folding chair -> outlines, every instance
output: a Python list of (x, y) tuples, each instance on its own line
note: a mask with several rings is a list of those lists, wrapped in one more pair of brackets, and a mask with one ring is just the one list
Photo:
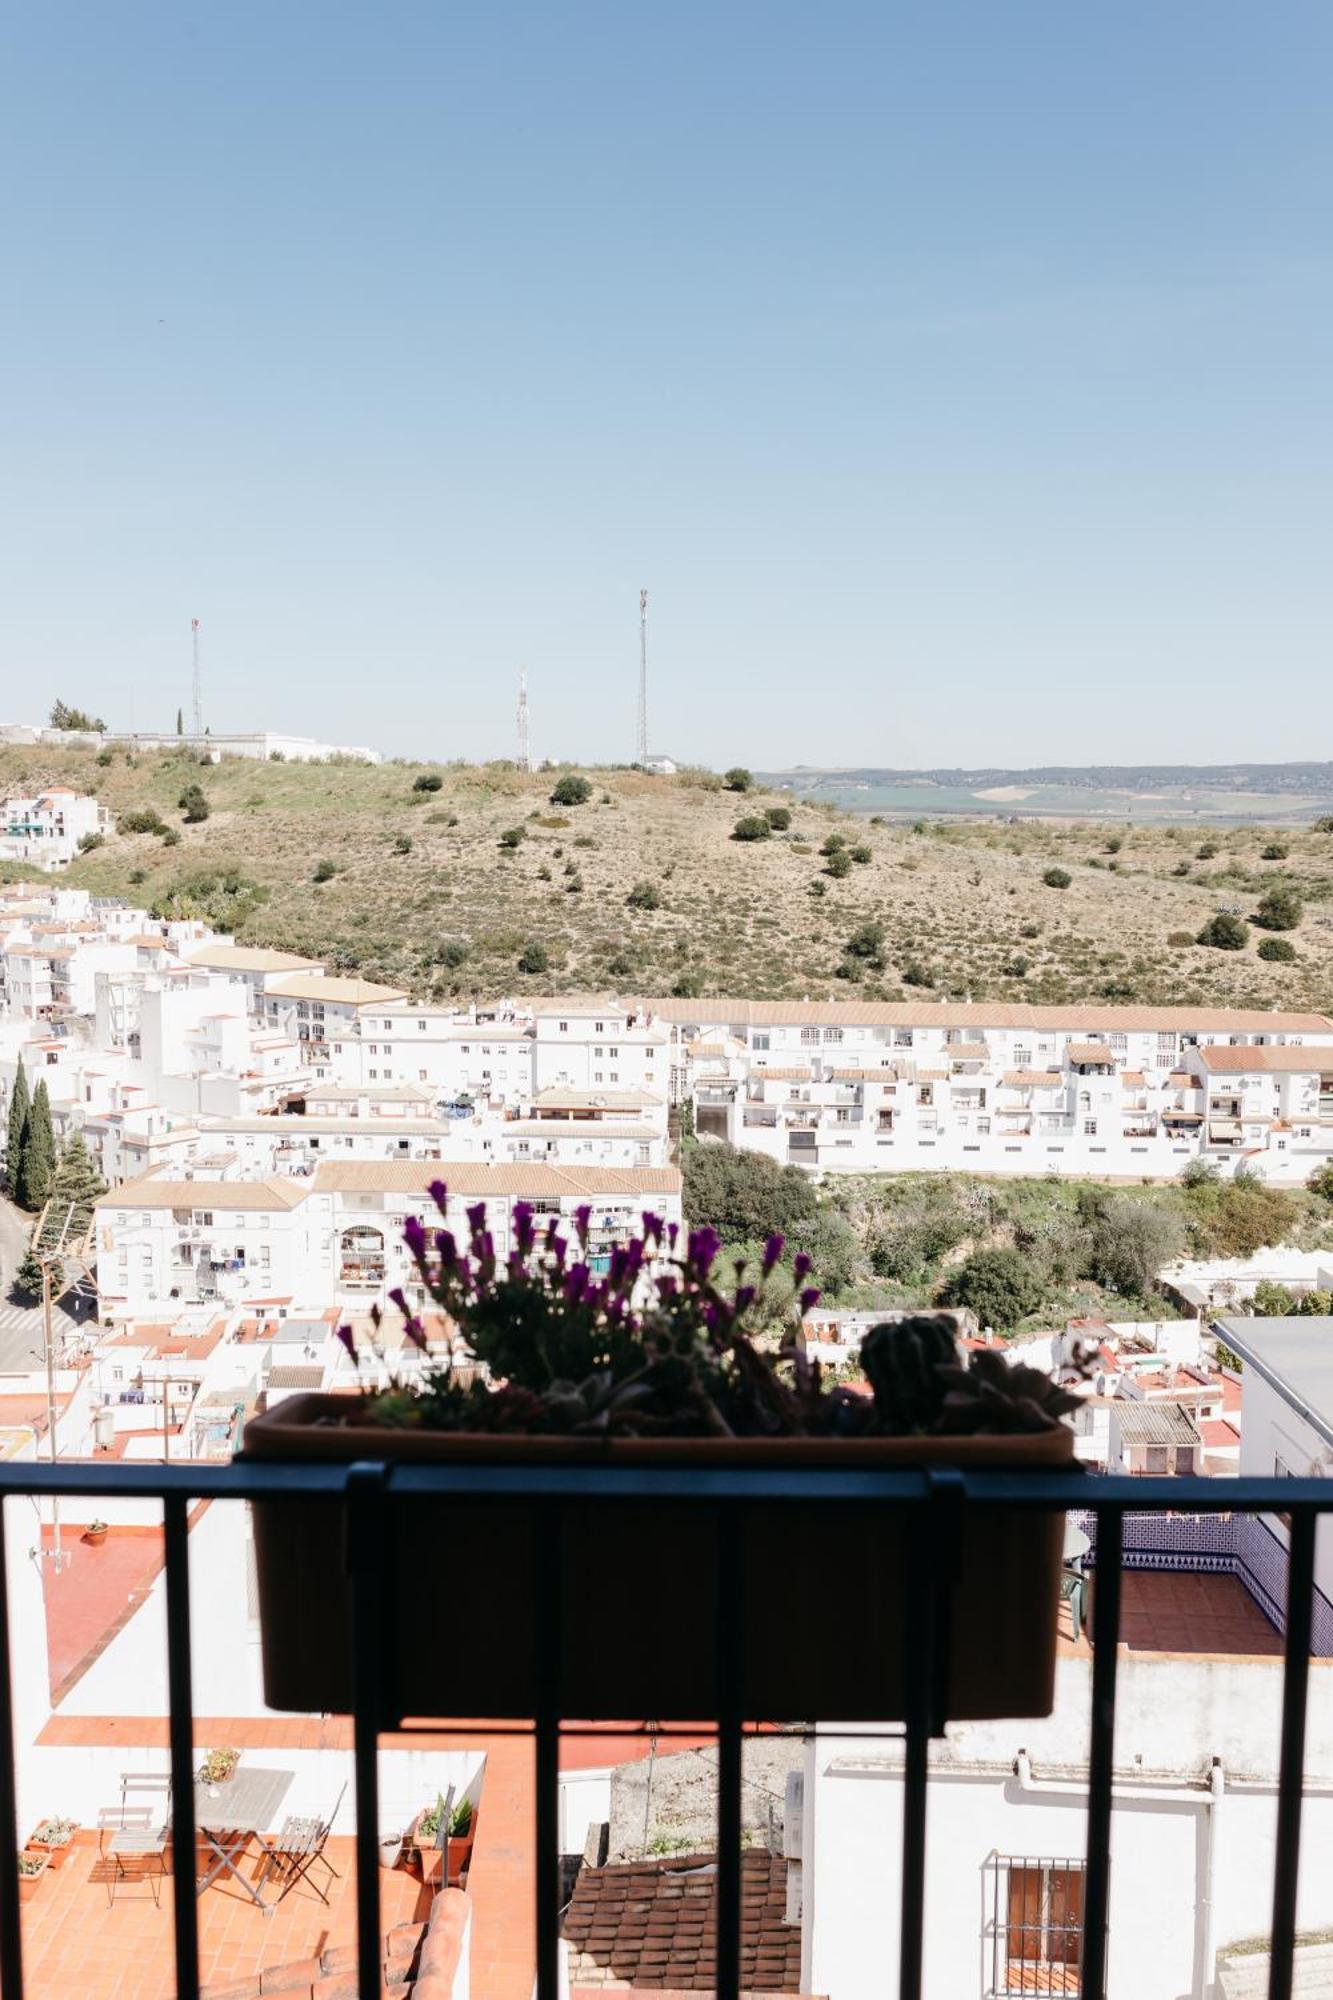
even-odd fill
[[(116, 1890), (135, 1875), (149, 1882), (155, 1905), (160, 1907), (160, 1886), (165, 1873), (165, 1854), (170, 1835), (170, 1776), (158, 1773), (123, 1773), (120, 1805), (98, 1811), (99, 1853), (113, 1864), (107, 1880), (109, 1905), (114, 1905)], [(156, 1872), (146, 1865), (156, 1860)], [(141, 1864), (132, 1871), (128, 1863)]]
[(323, 1820), (310, 1817), (289, 1816), (277, 1836), (266, 1844), (269, 1848), (271, 1868), (284, 1883), (276, 1900), (279, 1904), (300, 1881), (305, 1880), (327, 1906), (330, 1898), (314, 1879), (312, 1871), (318, 1866), (326, 1870), (330, 1886), (340, 1875), (326, 1857), (325, 1846), (347, 1788), (345, 1781), (330, 1814)]
[(1062, 1568), (1060, 1580), (1060, 1600), (1070, 1604), (1072, 1636), (1075, 1642), (1079, 1640), (1087, 1624), (1087, 1608), (1088, 1586), (1087, 1578), (1081, 1571), (1070, 1568)]

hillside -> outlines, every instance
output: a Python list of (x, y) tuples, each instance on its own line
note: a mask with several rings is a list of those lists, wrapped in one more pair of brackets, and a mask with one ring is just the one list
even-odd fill
[[(0, 785), (6, 793), (56, 781), (95, 791), (116, 815), (155, 810), (177, 841), (153, 833), (115, 834), (64, 879), (161, 908), (205, 912), (246, 941), (303, 950), (437, 996), (608, 988), (903, 998), (904, 993), (1043, 1000), (1096, 998), (1329, 1007), (1333, 1002), (1333, 835), (1321, 831), (985, 821), (882, 823), (773, 792), (736, 796), (702, 772), (657, 779), (630, 770), (592, 771), (589, 802), (563, 809), (549, 802), (558, 773), (522, 775), (511, 766), (310, 765), (233, 761), (202, 768), (182, 754), (0, 749)], [(1291, 963), (1262, 962), (1256, 948), (1275, 933), (1252, 927), (1243, 951), (1207, 949), (1190, 940), (1220, 907), (1248, 914), (1268, 891), (1287, 884), (1305, 901)], [(791, 829), (761, 842), (732, 839), (735, 821), (768, 805), (790, 809)], [(831, 833), (867, 855), (839, 878), (819, 850)], [(191, 783), (201, 784), (211, 812), (203, 823), (184, 824), (178, 798)], [(659, 907), (630, 907), (630, 891), (650, 883)], [(1042, 882), (1052, 867), (1069, 873), (1065, 889)]]

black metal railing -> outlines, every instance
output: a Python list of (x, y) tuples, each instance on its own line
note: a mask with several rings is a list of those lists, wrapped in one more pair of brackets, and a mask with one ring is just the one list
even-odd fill
[[(742, 1765), (740, 1517), (754, 1504), (820, 1510), (834, 1526), (838, 1510), (869, 1503), (902, 1510), (913, 1520), (903, 1612), (906, 1694), (899, 2000), (921, 2000), (929, 1742), (943, 1727), (950, 1607), (946, 1580), (968, 1513), (975, 1509), (1092, 1513), (1097, 1527), (1086, 1849), (1082, 1862), (1080, 1994), (1087, 2000), (1105, 1996), (1117, 1667), (1126, 1515), (1159, 1512), (1281, 1514), (1290, 1524), (1271, 1939), (1270, 2000), (1291, 2000), (1317, 1521), (1333, 1510), (1333, 1484), (1322, 1480), (1090, 1477), (1077, 1473), (917, 1471), (801, 1467), (792, 1470), (566, 1465), (178, 1465), (0, 1464), (0, 1509), (11, 1498), (157, 1499), (164, 1509), (170, 1756), (176, 1853), (192, 1854), (195, 1845), (188, 1509), (192, 1500), (317, 1501), (346, 1510), (351, 1576), (359, 2000), (379, 2000), (381, 1944), (377, 1753), (388, 1664), (381, 1655), (390, 1621), (382, 1615), (395, 1581), (386, 1559), (389, 1500), (445, 1496), (541, 1501), (545, 1559), (539, 1568), (539, 1701), (532, 1725), (536, 1755), (537, 2000), (559, 2000), (560, 1537), (563, 1505), (696, 1506), (712, 1517), (716, 1537), (718, 1789), (717, 2000), (740, 2000)], [(0, 1645), (0, 1988), (6, 2000), (23, 2000), (11, 1662)], [(197, 1913), (192, 1870), (172, 1870), (177, 2000), (199, 2000)], [(0, 1635), (9, 1632), (4, 1539), (0, 1532)]]

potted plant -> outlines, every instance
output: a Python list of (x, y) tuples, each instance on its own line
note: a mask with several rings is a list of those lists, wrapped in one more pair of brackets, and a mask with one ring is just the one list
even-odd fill
[(48, 1852), (26, 1849), (18, 1856), (19, 1893), (21, 1901), (29, 1901), (36, 1893), (38, 1882), (49, 1866)]
[(208, 1750), (201, 1764), (198, 1773), (199, 1781), (204, 1784), (210, 1797), (217, 1797), (220, 1786), (232, 1777), (240, 1761), (241, 1751), (232, 1745)]
[(34, 1831), (28, 1844), (27, 1851), (33, 1853), (45, 1852), (48, 1856), (48, 1865), (54, 1873), (62, 1868), (71, 1851), (76, 1824), (71, 1818), (49, 1817), (42, 1820)]
[(412, 1826), (410, 1840), (417, 1857), (423, 1883), (439, 1886), (443, 1876), (443, 1858), (439, 1838), (441, 1826), (449, 1809), (443, 1795), (437, 1795), (436, 1801), (419, 1812)]
[[(427, 1294), (457, 1327), (481, 1367), (466, 1378), (429, 1355), (418, 1377), (363, 1396), (297, 1395), (246, 1426), (249, 1459), (679, 1467), (1069, 1469), (1073, 1434), (1060, 1420), (1076, 1401), (1044, 1375), (985, 1349), (960, 1362), (952, 1320), (929, 1315), (872, 1330), (861, 1349), (865, 1388), (835, 1382), (799, 1351), (794, 1329), (781, 1351), (766, 1352), (756, 1336), (785, 1246), (771, 1238), (755, 1282), (718, 1283), (715, 1233), (696, 1229), (684, 1243), (651, 1214), (597, 1275), (588, 1260), (589, 1210), (578, 1210), (571, 1237), (514, 1204), (514, 1250), (499, 1263), (482, 1203), (468, 1211), (470, 1242), (410, 1219), (404, 1234)], [(909, 1514), (886, 1503), (848, 1501), (832, 1534), (827, 1517), (776, 1499), (738, 1515), (742, 1701), (750, 1719), (896, 1719), (904, 1706), (903, 1612)], [(538, 1580), (548, 1502), (462, 1495), (386, 1499), (383, 1728), (410, 1716), (530, 1717), (537, 1710)], [(716, 1712), (716, 1523), (708, 1508), (688, 1499), (641, 1509), (589, 1495), (560, 1504), (561, 1712), (577, 1717), (695, 1719)], [(998, 1507), (965, 1512), (957, 1575), (949, 1579), (948, 1715), (963, 1719), (1047, 1714), (1052, 1706), (1062, 1515)], [(276, 1500), (253, 1507), (267, 1703), (279, 1709), (345, 1712), (352, 1706), (345, 1534), (325, 1501)], [(408, 1339), (426, 1351), (425, 1331), (397, 1292)], [(793, 1264), (798, 1288), (810, 1272), (804, 1253)], [(797, 1300), (803, 1314), (819, 1297), (808, 1285)]]
[(471, 1800), (464, 1798), (454, 1807), (450, 1816), (448, 1854), (448, 1887), (461, 1887), (470, 1864), (476, 1833), (478, 1814)]
[(83, 1539), (90, 1547), (101, 1547), (105, 1542), (108, 1535), (108, 1524), (99, 1518), (94, 1518), (84, 1530)]
[(397, 1868), (403, 1849), (402, 1834), (381, 1835), (378, 1844), (380, 1866), (388, 1872)]

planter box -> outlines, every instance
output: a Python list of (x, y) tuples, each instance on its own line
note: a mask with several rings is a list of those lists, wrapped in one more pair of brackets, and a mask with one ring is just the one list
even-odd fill
[(64, 1843), (52, 1844), (40, 1839), (34, 1834), (27, 1845), (27, 1851), (31, 1853), (45, 1853), (48, 1858), (48, 1866), (51, 1872), (57, 1872), (63, 1868), (72, 1851), (74, 1838), (72, 1833)]
[[(21, 1902), (31, 1900), (36, 1894), (49, 1865), (49, 1852), (45, 1848), (39, 1851), (42, 1866), (37, 1872), (26, 1874), (19, 1872), (19, 1896)], [(35, 1850), (24, 1850), (31, 1853)]]
[[(907, 1510), (853, 1503), (833, 1512), (754, 1503), (739, 1524), (744, 1713), (751, 1720), (870, 1721), (902, 1717)], [(385, 1540), (386, 1688), (381, 1728), (409, 1717), (529, 1718), (536, 1712), (539, 1531), (544, 1501), (461, 1497), (388, 1501)], [(649, 1509), (584, 1499), (565, 1502), (562, 1523), (562, 1712), (571, 1719), (700, 1720), (716, 1713), (715, 1521), (706, 1507), (659, 1505)], [(1067, 1427), (1031, 1436), (940, 1439), (614, 1441), (429, 1434), (318, 1420), (358, 1414), (348, 1397), (302, 1394), (246, 1425), (244, 1454), (252, 1460), (641, 1465), (698, 1467), (1068, 1468), (1074, 1440)], [(958, 1720), (1034, 1716), (1051, 1712), (1063, 1515), (990, 1508), (968, 1516), (952, 1613), (947, 1713)], [(253, 1505), (266, 1703), (277, 1709), (347, 1713), (351, 1689), (345, 1509), (300, 1499)]]

